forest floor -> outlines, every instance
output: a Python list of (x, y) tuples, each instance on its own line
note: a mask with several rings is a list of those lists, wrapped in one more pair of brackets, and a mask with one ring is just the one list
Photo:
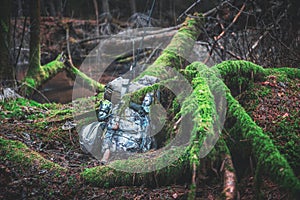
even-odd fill
[[(21, 166), (16, 163), (5, 159), (5, 155), (1, 151), (0, 174), (0, 199), (186, 199), (189, 190), (188, 183), (166, 186), (158, 185), (154, 188), (125, 186), (112, 188), (99, 188), (88, 184), (80, 177), (80, 173), (86, 168), (100, 165), (99, 161), (81, 151), (79, 143), (79, 137), (76, 129), (62, 130), (62, 126), (68, 121), (72, 121), (73, 113), (73, 104), (37, 104), (31, 101), (18, 100), (0, 104), (0, 116), (1, 122), (0, 137), (22, 142), (32, 150), (37, 152), (45, 158), (69, 169), (63, 176), (57, 177), (46, 170), (38, 170), (34, 165), (30, 168)], [(289, 138), (296, 137), (295, 141), (299, 142), (300, 134), (300, 80), (291, 80), (284, 82), (277, 81), (275, 76), (264, 82), (255, 83), (253, 87), (238, 96), (239, 100), (254, 120), (264, 129), (280, 148), (281, 153), (285, 154), (294, 169), (299, 169), (300, 152), (298, 143), (289, 143)], [(249, 169), (244, 171), (237, 169), (238, 179), (238, 199), (255, 199), (254, 182), (254, 173), (248, 159), (241, 169)], [(218, 199), (223, 189), (223, 183), (213, 178), (200, 180), (197, 192), (198, 199)], [(63, 45), (65, 34), (62, 30), (63, 26), (58, 25), (58, 29), (51, 29), (53, 35), (46, 35), (42, 45), (43, 51), (53, 55), (61, 52)], [(263, 191), (266, 199), (287, 199), (289, 194), (271, 181), (266, 175), (263, 179)], [(44, 33), (56, 21), (52, 20), (49, 25), (45, 24)], [(50, 42), (56, 40), (52, 37), (62, 38), (59, 42)], [(291, 134), (282, 134), (290, 128)], [(242, 164), (236, 162), (234, 167), (238, 167)], [(84, 22), (76, 21), (80, 24)]]
[[(34, 166), (30, 168), (20, 166), (15, 163), (4, 159), (0, 164), (0, 198), (9, 199), (37, 199), (41, 197), (53, 199), (59, 198), (78, 199), (186, 199), (188, 192), (188, 184), (166, 186), (158, 186), (154, 188), (138, 187), (131, 187), (99, 188), (88, 184), (78, 175), (86, 168), (100, 165), (99, 161), (84, 153), (80, 150), (78, 133), (75, 129), (67, 130), (62, 130), (62, 126), (68, 121), (72, 121), (72, 104), (37, 104), (32, 101), (26, 101), (19, 99), (1, 105), (1, 125), (0, 136), (7, 139), (20, 141), (49, 160), (69, 169), (65, 174), (59, 178), (45, 170), (39, 171)], [(300, 137), (299, 127), (300, 93), (299, 89), (300, 83), (298, 79), (287, 82), (276, 82), (272, 76), (271, 80), (255, 83), (252, 89), (244, 92), (238, 98), (253, 118), (274, 140), (282, 153), (286, 155), (288, 160), (294, 169), (299, 168), (299, 162), (291, 163), (299, 160), (299, 144), (289, 144), (289, 137)], [(251, 165), (246, 163), (248, 171), (242, 174), (239, 168), (241, 163), (234, 163), (238, 174), (238, 191), (240, 199), (255, 199), (253, 171), (249, 170)], [(210, 181), (216, 179), (211, 176), (211, 180), (200, 180), (197, 195), (201, 199), (217, 199), (222, 190), (222, 182)], [(286, 191), (281, 190), (277, 185), (271, 182), (269, 178), (265, 175), (263, 187), (264, 194), (270, 199), (286, 199), (288, 195)], [(282, 134), (280, 130), (284, 131), (288, 127), (293, 123), (297, 129), (290, 131), (298, 135), (288, 134)], [(288, 152), (294, 149), (292, 153)]]

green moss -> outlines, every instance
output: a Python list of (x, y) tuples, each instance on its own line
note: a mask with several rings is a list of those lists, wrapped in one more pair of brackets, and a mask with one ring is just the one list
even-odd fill
[(225, 61), (212, 67), (212, 68), (216, 73), (217, 74), (221, 76), (226, 84), (231, 90), (234, 95), (234, 96), (249, 88), (253, 83), (254, 82), (259, 80), (263, 80), (267, 73), (266, 72), (262, 67), (255, 64), (251, 62), (242, 60), (228, 60), (230, 61)]
[(203, 23), (203, 17), (199, 14), (195, 13), (195, 15), (191, 18), (187, 18), (184, 24), (174, 36), (171, 41), (169, 45), (165, 48), (161, 54), (151, 66), (150, 66), (138, 77), (135, 79), (137, 80), (145, 75), (150, 75), (158, 77), (163, 77), (163, 75), (169, 73), (163, 68), (167, 67), (171, 67), (177, 69), (183, 68), (185, 63), (185, 59), (189, 57), (191, 51), (201, 31), (201, 26)]
[(28, 100), (24, 98), (16, 98), (18, 99), (7, 101), (9, 102), (0, 102), (0, 106), (4, 109), (1, 109), (0, 114), (1, 118), (5, 118), (24, 119), (36, 119), (44, 116), (43, 115), (41, 112), (35, 112), (31, 110), (32, 107), (40, 109), (39, 108), (43, 106), (32, 100)]
[(105, 91), (104, 90), (104, 85), (103, 85), (89, 77), (78, 69), (76, 67), (72, 66), (68, 66), (65, 68), (70, 75), (76, 77), (73, 77), (74, 79), (76, 78), (76, 82), (79, 84), (87, 83), (85, 85), (85, 87), (89, 87), (92, 91), (101, 92)]
[(22, 143), (17, 141), (7, 140), (1, 137), (0, 138), (0, 149), (1, 155), (0, 160), (3, 162), (7, 161), (7, 160), (17, 164), (21, 168), (26, 167), (35, 166), (39, 169), (44, 169), (56, 171), (61, 172), (65, 171), (65, 169), (54, 163), (44, 158), (39, 154), (29, 149), (26, 145)]
[[(151, 163), (151, 166), (160, 169), (154, 172), (149, 167), (148, 159), (147, 155), (142, 155), (124, 160), (116, 160), (111, 162), (109, 166), (101, 166), (87, 169), (81, 174), (84, 179), (88, 182), (98, 186), (107, 187), (117, 186), (124, 185), (130, 186), (131, 185), (142, 185), (155, 186), (157, 181), (160, 185), (166, 185), (171, 183), (182, 178), (184, 170), (186, 166), (183, 157), (178, 159), (178, 153), (182, 154), (182, 148), (178, 148), (177, 150), (172, 148), (163, 152), (163, 153), (154, 158)], [(166, 167), (162, 168), (162, 166), (165, 166), (166, 159), (173, 159), (173, 163)], [(136, 171), (138, 173), (125, 172), (129, 169), (132, 171)], [(112, 168), (108, 167), (112, 165)]]
[(264, 69), (260, 66), (248, 61), (240, 60), (228, 60), (230, 61), (225, 61), (212, 67), (212, 69), (218, 71), (219, 75), (220, 73), (222, 77), (224, 77), (235, 74), (242, 76), (245, 76), (249, 78), (255, 78), (255, 76), (265, 75), (266, 73)]
[[(270, 174), (272, 179), (273, 180), (287, 189), (294, 191), (300, 191), (300, 182), (295, 175), (291, 167), (285, 158), (280, 153), (270, 138), (263, 131), (260, 127), (255, 124), (255, 123), (240, 104), (239, 104), (237, 100), (233, 98), (230, 92), (226, 92), (226, 97), (228, 104), (228, 111), (229, 113), (228, 118), (233, 117), (237, 126), (240, 127), (241, 132), (238, 132), (239, 136), (241, 140), (245, 139), (251, 141), (252, 149), (253, 152), (258, 161), (261, 165), (262, 170)], [(211, 79), (222, 84), (224, 88), (228, 88), (221, 80), (216, 77), (212, 76)], [(221, 64), (218, 68), (222, 68)], [(211, 91), (215, 89), (211, 87)], [(255, 67), (259, 70), (261, 68)]]
[(289, 79), (296, 79), (296, 78), (300, 79), (300, 69), (296, 68), (267, 68), (269, 69), (265, 69), (265, 70), (267, 74), (271, 74), (276, 76), (279, 78), (276, 80), (284, 82), (288, 80)]

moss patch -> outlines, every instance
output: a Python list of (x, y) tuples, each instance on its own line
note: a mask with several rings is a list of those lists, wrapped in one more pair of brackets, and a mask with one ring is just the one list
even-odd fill
[(0, 158), (3, 163), (7, 160), (16, 163), (17, 165), (21, 165), (23, 167), (29, 167), (34, 166), (41, 170), (44, 169), (51, 170), (59, 172), (65, 171), (65, 169), (54, 163), (44, 158), (39, 154), (38, 153), (31, 150), (25, 145), (23, 143), (16, 141), (7, 140), (1, 137), (0, 138), (0, 144), (1, 156)]

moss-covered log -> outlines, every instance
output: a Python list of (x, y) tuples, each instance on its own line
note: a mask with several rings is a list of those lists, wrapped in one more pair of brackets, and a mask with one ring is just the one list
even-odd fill
[(38, 88), (47, 81), (49, 80), (56, 75), (56, 74), (64, 69), (64, 64), (62, 61), (62, 56), (60, 55), (53, 61), (43, 66), (41, 66), (37, 68), (34, 69), (36, 70), (29, 70), (24, 80), (23, 81), (24, 85), (22, 89), (23, 96), (24, 95), (30, 96), (32, 93), (33, 95), (34, 90)]
[(78, 83), (87, 87), (93, 91), (102, 91), (104, 90), (104, 86), (98, 82), (90, 78), (75, 67), (69, 64), (69, 62), (65, 61), (65, 58), (63, 58), (63, 55), (59, 55), (55, 60), (45, 65), (35, 69), (36, 70), (30, 70), (27, 74), (23, 82), (24, 86), (22, 87), (22, 91), (23, 95), (29, 96), (33, 94), (34, 90), (39, 88), (42, 85), (48, 81), (60, 72), (64, 70), (66, 70), (69, 76), (74, 80), (77, 78), (79, 80)]
[[(223, 81), (215, 76), (215, 71), (209, 69), (204, 67), (201, 63), (193, 63), (193, 67), (198, 69), (199, 73), (209, 77), (211, 90), (214, 90), (215, 85), (223, 85), (226, 91), (226, 97), (228, 104), (228, 118), (232, 117), (241, 132), (235, 133), (240, 140), (247, 140), (251, 142), (252, 150), (260, 166), (257, 166), (271, 175), (271, 179), (280, 185), (287, 189), (299, 194), (300, 190), (300, 181), (295, 175), (292, 169), (287, 161), (283, 155), (281, 155), (279, 151), (273, 143), (269, 136), (264, 133), (261, 127), (258, 126), (251, 118), (244, 109), (235, 98), (231, 95), (230, 91)], [(220, 65), (218, 68), (222, 68)]]

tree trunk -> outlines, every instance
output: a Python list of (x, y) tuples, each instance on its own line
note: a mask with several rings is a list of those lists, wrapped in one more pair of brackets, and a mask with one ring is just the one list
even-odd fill
[(99, 27), (99, 16), (98, 1), (97, 0), (93, 0), (94, 7), (95, 11), (96, 19), (96, 37), (99, 37), (100, 36)]
[(135, 0), (130, 0), (131, 13), (132, 15), (136, 13), (137, 11), (136, 7), (136, 3)]
[(40, 64), (41, 66), (40, 59), (40, 24), (41, 20), (40, 15), (40, 0), (31, 0), (30, 3), (30, 45), (29, 64), (29, 68), (27, 73), (29, 76), (33, 76), (37, 73), (36, 72), (40, 70)]
[(109, 4), (108, 0), (102, 0), (102, 7), (103, 13), (107, 14), (105, 15), (110, 15), (110, 11)]
[(15, 73), (14, 68), (11, 61), (10, 50), (10, 17), (11, 1), (9, 0), (5, 0), (1, 3), (0, 10), (0, 88), (2, 83), (3, 84), (5, 85), (9, 84), (9, 85), (13, 83), (15, 78)]

